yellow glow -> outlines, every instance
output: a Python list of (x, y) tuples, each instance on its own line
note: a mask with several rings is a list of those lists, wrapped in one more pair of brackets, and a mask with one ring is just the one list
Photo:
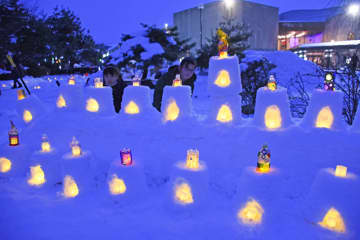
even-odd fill
[(46, 182), (45, 177), (45, 175), (40, 165), (36, 165), (38, 166), (30, 167), (30, 171), (31, 175), (29, 179), (28, 180), (28, 184), (34, 186), (39, 186), (45, 183)]
[(94, 81), (95, 85), (94, 83), (95, 88), (103, 88), (103, 83), (100, 78), (95, 78)]
[(328, 81), (332, 81), (333, 79), (333, 78), (332, 74), (328, 74), (330, 73), (326, 74), (326, 80)]
[(257, 172), (262, 173), (266, 173), (270, 172), (270, 162), (265, 163), (264, 161), (261, 166), (262, 167), (257, 167), (256, 170)]
[(264, 212), (263, 208), (262, 207), (257, 201), (253, 200), (246, 202), (245, 208), (244, 206), (238, 213), (238, 218), (241, 219), (242, 223), (247, 224), (260, 224), (262, 220), (262, 216)]
[(216, 79), (214, 83), (219, 87), (224, 87), (222, 88), (228, 87), (231, 83), (229, 73), (225, 70), (221, 70)]
[(333, 114), (329, 106), (327, 106), (322, 108), (317, 117), (316, 123), (316, 127), (319, 128), (326, 128), (330, 129), (332, 126), (334, 119)]
[(75, 85), (75, 79), (71, 78), (68, 80), (68, 85)]
[(17, 89), (17, 96), (18, 100), (21, 100), (25, 98), (26, 97), (25, 92), (23, 89), (19, 89), (18, 91)]
[(57, 104), (56, 102), (58, 108), (62, 108), (66, 107), (66, 102), (63, 96), (61, 95), (60, 94), (57, 100)]
[(174, 79), (173, 82), (172, 86), (175, 87), (182, 86), (182, 81), (179, 79)]
[(11, 146), (15, 146), (18, 145), (19, 141), (18, 136), (11, 136), (10, 139), (10, 144)]
[(175, 100), (171, 100), (171, 101), (168, 105), (166, 109), (165, 116), (165, 121), (175, 121), (178, 117), (180, 113), (180, 110)]
[(277, 86), (275, 82), (268, 82), (267, 86), (270, 90), (275, 91), (277, 88)]
[(220, 53), (219, 59), (220, 58), (221, 59), (229, 57), (228, 56), (228, 52), (227, 51), (223, 51), (221, 52)]
[(190, 169), (199, 169), (199, 151), (197, 150), (191, 150), (193, 149), (189, 150), (188, 149), (187, 154), (186, 167)]
[(223, 104), (219, 110), (217, 116), (217, 121), (224, 123), (231, 122), (233, 119), (231, 110), (229, 106), (225, 104)]
[(324, 228), (329, 229), (329, 230), (341, 233), (344, 233), (346, 230), (345, 226), (344, 221), (341, 215), (335, 208), (331, 208), (326, 214), (322, 221), (322, 222), (317, 223)]
[(64, 186), (63, 193), (65, 197), (70, 198), (76, 197), (79, 193), (79, 190), (77, 185), (75, 181), (71, 176), (67, 175), (66, 175), (64, 179)]
[(119, 179), (115, 173), (112, 177), (112, 179), (109, 183), (109, 189), (111, 194), (113, 195), (117, 195), (122, 194), (126, 192), (126, 186), (123, 180), (124, 179)]
[(335, 176), (340, 177), (346, 177), (347, 175), (347, 167), (341, 165), (337, 165), (336, 168), (335, 172)]
[(99, 110), (99, 105), (97, 101), (93, 98), (91, 98), (87, 100), (86, 105), (86, 110), (90, 112), (98, 112)]
[(49, 142), (42, 142), (41, 146), (42, 152), (50, 152), (51, 150), (51, 146)]
[(138, 106), (134, 101), (130, 101), (126, 107), (125, 108), (125, 113), (130, 114), (138, 114), (140, 111)]
[(131, 85), (136, 86), (140, 86), (140, 81), (133, 81), (133, 84)]
[(33, 118), (31, 112), (27, 110), (25, 110), (23, 114), (23, 120), (27, 123), (28, 123), (33, 120), (31, 119)]
[(80, 156), (81, 154), (81, 150), (80, 146), (73, 146), (72, 149), (72, 155), (76, 157), (76, 156)]
[(190, 204), (194, 202), (192, 195), (191, 189), (189, 185), (186, 183), (181, 183), (181, 184), (176, 186), (175, 193), (175, 198), (176, 202), (183, 204)]
[(12, 163), (11, 162), (9, 159), (2, 157), (0, 159), (0, 171), (1, 173), (5, 173), (9, 171), (10, 171)]
[(265, 114), (265, 124), (267, 128), (272, 129), (276, 129), (281, 127), (282, 123), (281, 113), (279, 108), (275, 105), (270, 105), (272, 106), (267, 107)]

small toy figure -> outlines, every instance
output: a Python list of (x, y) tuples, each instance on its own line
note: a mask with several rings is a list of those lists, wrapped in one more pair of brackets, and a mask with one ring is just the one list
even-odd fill
[(218, 47), (219, 54), (220, 58), (224, 58), (227, 57), (228, 45), (228, 35), (219, 28), (217, 31), (217, 35), (219, 40)]
[(261, 149), (258, 153), (257, 169), (256, 170), (263, 173), (269, 172), (270, 168), (270, 160), (271, 154), (269, 149), (267, 145), (265, 145), (267, 144), (263, 145)]

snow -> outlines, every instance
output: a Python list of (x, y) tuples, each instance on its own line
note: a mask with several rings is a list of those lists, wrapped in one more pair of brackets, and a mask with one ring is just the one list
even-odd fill
[[(44, 83), (35, 94), (49, 111), (30, 125), (22, 124), (22, 116), (15, 111), (20, 102), (16, 100), (16, 90), (4, 88), (0, 100), (0, 158), (5, 157), (12, 161), (12, 171), (5, 173), (0, 172), (0, 239), (59, 239), (271, 239), (342, 239), (351, 240), (360, 237), (359, 184), (360, 164), (357, 153), (359, 133), (340, 126), (344, 121), (341, 117), (342, 96), (336, 92), (313, 92), (306, 121), (300, 126), (294, 123), (284, 129), (268, 131), (250, 119), (224, 124), (216, 122), (212, 113), (218, 111), (210, 101), (235, 103), (241, 98), (233, 96), (219, 97), (209, 96), (207, 90), (207, 76), (200, 76), (195, 84), (194, 97), (190, 99), (193, 107), (192, 117), (180, 119), (173, 124), (164, 124), (156, 110), (148, 115), (126, 116), (123, 112), (115, 116), (91, 115), (85, 109), (86, 96), (92, 92), (98, 93), (100, 103), (110, 91), (102, 89), (83, 88), (85, 80), (76, 76), (77, 85), (55, 88), (54, 83), (44, 79), (25, 78), (33, 84)], [(261, 223), (247, 225), (238, 220), (238, 212), (251, 199), (256, 200), (264, 210)], [(341, 213), (347, 229), (345, 233), (336, 233), (318, 226), (330, 205)], [(130, 87), (124, 90), (123, 105), (132, 98), (141, 108), (151, 106), (151, 91), (146, 87)], [(322, 106), (330, 106), (335, 117), (334, 130), (315, 129), (312, 122)], [(174, 186), (179, 178), (184, 179), (191, 188), (194, 204), (182, 205), (174, 201)], [(206, 166), (202, 171), (188, 171), (177, 167), (186, 160), (186, 150), (195, 148), (199, 150), (201, 160)], [(44, 164), (45, 177), (49, 174), (49, 180), (43, 187), (33, 187), (28, 185), (29, 166), (37, 163)], [(64, 184), (57, 182), (58, 174), (64, 175), (69, 172), (79, 184), (79, 196), (68, 199), (61, 194)], [(267, 174), (256, 173), (257, 152), (265, 142), (271, 150), (271, 172)], [(109, 193), (108, 182), (113, 172), (123, 179), (129, 191), (123, 195), (114, 196)], [(257, 103), (264, 106), (278, 100), (280, 110), (285, 110), (284, 95), (280, 89), (279, 93), (263, 95)], [(20, 147), (9, 147), (7, 133), (10, 127), (9, 119), (15, 120), (20, 136)], [(120, 152), (123, 148), (131, 148), (135, 165), (130, 167), (119, 166)], [(69, 145), (75, 135), (86, 155), (75, 159), (68, 158), (71, 150)], [(323, 169), (335, 168), (339, 163), (348, 167), (349, 179), (336, 178)], [(69, 100), (69, 108), (58, 110), (55, 103), (60, 92), (74, 97)], [(54, 151), (48, 154), (39, 153), (42, 134), (47, 134)], [(307, 62), (294, 60), (290, 56), (277, 66), (296, 65), (299, 70), (309, 67)], [(188, 104), (189, 89), (177, 87), (171, 94), (183, 97), (179, 104)], [(280, 54), (267, 54), (280, 63)], [(46, 166), (45, 162), (62, 165), (58, 168)], [(70, 76), (61, 76), (63, 84)], [(240, 109), (240, 104), (230, 106)], [(73, 103), (79, 108), (70, 108)], [(199, 117), (199, 111), (206, 119)]]
[(325, 22), (329, 20), (331, 18), (335, 16), (343, 13), (344, 11), (342, 8), (338, 7), (332, 7), (334, 8), (317, 9), (295, 10), (290, 11), (282, 13), (279, 16), (279, 22), (286, 23), (291, 22), (289, 23), (297, 22), (301, 23), (302, 22)]
[(350, 46), (359, 47), (360, 43), (360, 40), (349, 40), (345, 41), (338, 41), (326, 42), (318, 43), (304, 44), (299, 46), (299, 48), (305, 49), (308, 48), (327, 47), (333, 47), (346, 46)]
[(162, 117), (163, 121), (167, 122), (166, 117), (168, 111), (171, 111), (167, 109), (175, 102), (176, 105), (179, 109), (178, 117), (173, 121), (183, 121), (188, 118), (191, 117), (192, 113), (191, 86), (179, 86), (177, 87), (165, 86), (163, 92), (163, 94), (161, 108), (163, 116)]
[(8, 71), (0, 68), (0, 74), (10, 74), (11, 72), (12, 71)]

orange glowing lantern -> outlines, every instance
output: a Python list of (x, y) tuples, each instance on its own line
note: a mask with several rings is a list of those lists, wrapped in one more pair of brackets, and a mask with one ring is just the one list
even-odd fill
[(345, 233), (346, 229), (344, 221), (341, 215), (335, 208), (331, 208), (326, 214), (321, 222), (317, 223), (321, 226), (326, 229), (340, 233)]
[(282, 119), (280, 110), (277, 105), (272, 105), (268, 107), (267, 107), (264, 118), (265, 118), (265, 124), (268, 129), (277, 129), (281, 127), (282, 123)]
[(18, 91), (17, 89), (17, 96), (18, 100), (21, 100), (26, 98), (26, 95), (24, 90), (23, 89), (19, 89)]
[(277, 89), (277, 85), (276, 80), (274, 74), (270, 74), (270, 75), (267, 85), (268, 89), (273, 90), (271, 91), (275, 91)]
[(112, 177), (111, 181), (109, 183), (109, 189), (111, 194), (113, 195), (117, 195), (124, 194), (126, 191), (126, 186), (123, 180), (124, 179), (119, 179), (115, 173)]
[(67, 175), (66, 175), (64, 179), (64, 184), (63, 195), (68, 198), (73, 198), (75, 197), (79, 194), (79, 190), (77, 185), (75, 181), (71, 176)]
[(12, 164), (10, 160), (6, 158), (2, 157), (0, 157), (0, 171), (1, 173), (5, 173), (11, 170), (11, 166)]
[(82, 155), (82, 153), (81, 148), (79, 143), (75, 137), (74, 136), (71, 143), (72, 155), (73, 157), (77, 157)]
[(326, 128), (331, 129), (334, 119), (333, 113), (332, 112), (329, 106), (327, 106), (322, 108), (317, 117), (316, 123), (316, 127), (319, 128)]
[(217, 35), (219, 40), (218, 47), (219, 54), (220, 58), (226, 58), (228, 55), (227, 50), (228, 52), (228, 35), (219, 28), (217, 31)]
[(347, 175), (347, 167), (341, 165), (337, 165), (336, 168), (335, 172), (335, 176), (340, 177), (341, 177), (345, 178)]
[(126, 148), (124, 148), (124, 149), (120, 151), (121, 163), (123, 165), (128, 166), (132, 165), (132, 154), (130, 149)]
[(140, 86), (141, 84), (141, 79), (137, 76), (136, 75), (133, 79), (132, 84), (134, 86)]
[(167, 105), (165, 113), (165, 121), (175, 121), (178, 117), (180, 113), (180, 110), (174, 99), (171, 99), (170, 103)]
[(221, 70), (218, 75), (214, 83), (219, 87), (220, 87), (224, 88), (229, 86), (231, 83), (230, 76), (228, 72), (229, 71), (223, 70)]
[(191, 149), (187, 151), (187, 155), (186, 166), (188, 169), (198, 169), (199, 167), (199, 152), (196, 148), (195, 150)]
[(45, 175), (40, 165), (36, 165), (38, 166), (30, 167), (30, 171), (31, 175), (29, 179), (28, 180), (28, 184), (32, 186), (40, 186), (46, 182)]
[(41, 152), (46, 153), (51, 152), (51, 146), (48, 140), (48, 138), (46, 134), (45, 133), (42, 137), (41, 150)]
[(75, 79), (73, 75), (68, 81), (68, 85), (75, 85)]
[(194, 202), (192, 194), (191, 188), (186, 182), (182, 182), (184, 183), (178, 184), (175, 187), (175, 200), (176, 202), (184, 205), (191, 204)]
[(227, 123), (232, 121), (233, 119), (231, 110), (229, 106), (225, 104), (223, 104), (220, 108), (217, 115), (217, 121), (224, 123)]
[(58, 108), (62, 108), (66, 107), (66, 102), (63, 96), (61, 95), (59, 95), (59, 96), (56, 103)]
[(15, 146), (19, 145), (19, 138), (18, 131), (15, 126), (13, 122), (11, 121), (10, 120), (11, 126), (11, 128), (9, 132), (8, 131), (9, 139), (9, 146)]
[(23, 119), (25, 123), (27, 123), (31, 122), (33, 118), (31, 112), (28, 110), (24, 110), (23, 115)]
[(182, 86), (182, 81), (180, 77), (180, 74), (177, 74), (175, 79), (173, 81), (172, 86), (175, 87)]
[(101, 79), (102, 78), (97, 77), (99, 78), (95, 78), (94, 81), (94, 87), (97, 88), (103, 88), (103, 83)]
[(140, 112), (138, 105), (133, 101), (130, 101), (125, 108), (125, 113), (132, 115), (137, 114)]
[(86, 102), (86, 110), (90, 112), (98, 112), (100, 107), (99, 106), (98, 101), (97, 103), (96, 99), (92, 98), (89, 98)]
[(262, 207), (257, 201), (253, 200), (249, 201), (248, 201), (244, 207), (238, 212), (238, 217), (242, 222), (244, 224), (248, 224), (252, 225), (256, 224), (260, 224), (262, 220), (262, 216), (264, 212), (263, 208)]

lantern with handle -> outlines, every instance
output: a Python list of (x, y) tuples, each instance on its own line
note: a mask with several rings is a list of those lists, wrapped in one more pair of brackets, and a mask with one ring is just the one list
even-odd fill
[(271, 154), (269, 149), (267, 145), (263, 145), (261, 149), (258, 153), (257, 169), (256, 169), (257, 171), (262, 173), (266, 173), (270, 171), (270, 160)]
[(9, 146), (15, 146), (19, 145), (19, 136), (18, 131), (13, 122), (11, 121), (10, 120), (11, 126), (11, 128), (9, 132), (8, 131), (9, 139)]

